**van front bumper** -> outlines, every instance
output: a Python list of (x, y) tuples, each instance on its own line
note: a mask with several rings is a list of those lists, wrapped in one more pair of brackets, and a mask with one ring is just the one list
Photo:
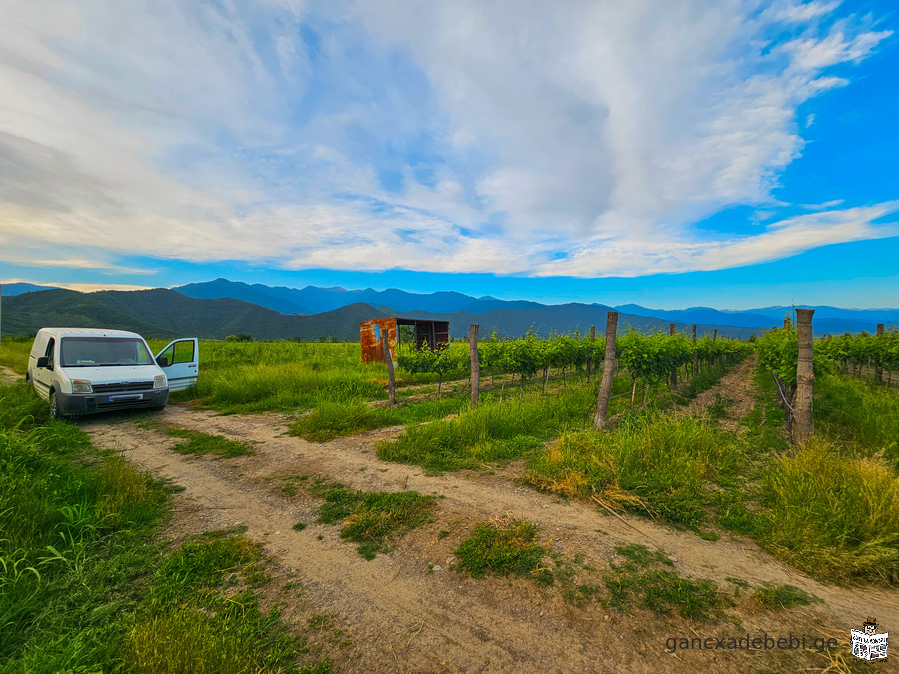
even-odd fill
[(169, 392), (168, 388), (130, 392), (114, 392), (99, 394), (77, 394), (57, 393), (57, 403), (60, 413), (64, 415), (89, 414), (110, 410), (129, 409), (145, 409), (164, 406), (168, 401)]

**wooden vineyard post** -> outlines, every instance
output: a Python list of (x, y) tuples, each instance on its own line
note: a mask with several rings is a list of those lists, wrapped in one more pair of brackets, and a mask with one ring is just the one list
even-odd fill
[(697, 332), (697, 325), (693, 323), (692, 328), (692, 341), (694, 349), (693, 368), (692, 377), (693, 375), (694, 379), (697, 374), (698, 366), (698, 357), (696, 352)]
[(388, 331), (385, 326), (381, 331), (382, 335), (382, 342), (383, 350), (388, 371), (388, 406), (395, 406), (395, 378), (393, 358), (390, 348)]
[(813, 419), (813, 383), (814, 379), (813, 366), (812, 320), (815, 309), (796, 309), (797, 319), (798, 354), (797, 375), (797, 389), (793, 400), (794, 430), (793, 435), (794, 443), (800, 443), (804, 441), (814, 432)]
[[(712, 366), (717, 365), (717, 358), (715, 357), (715, 353), (713, 350), (712, 354), (711, 361)], [(713, 330), (713, 335), (712, 340), (714, 344), (717, 340), (717, 335), (718, 331), (717, 328)]]
[[(587, 372), (587, 381), (590, 382), (592, 373), (593, 361), (592, 357), (588, 359), (586, 368)], [(595, 326), (591, 326), (589, 331), (591, 346), (595, 341)], [(591, 351), (592, 354), (592, 348)]]
[(477, 408), (479, 396), (479, 376), (480, 372), (479, 357), (477, 349), (479, 324), (471, 324), (469, 337), (470, 347), (471, 383), (471, 409), (473, 410)]
[(616, 339), (618, 316), (618, 312), (608, 311), (607, 318), (605, 352), (601, 382), (599, 388), (594, 420), (594, 427), (599, 428), (606, 428), (608, 408), (616, 362)]
[[(876, 378), (879, 383), (883, 383), (883, 373), (882, 366), (878, 363), (875, 374), (876, 374)], [(884, 334), (885, 324), (881, 323), (877, 324), (876, 331), (876, 336), (881, 338)]]
[[(670, 389), (675, 390), (678, 384), (677, 373), (677, 369), (676, 367), (671, 371), (670, 384)], [(675, 323), (669, 323), (669, 333), (672, 337), (675, 335), (676, 331)]]

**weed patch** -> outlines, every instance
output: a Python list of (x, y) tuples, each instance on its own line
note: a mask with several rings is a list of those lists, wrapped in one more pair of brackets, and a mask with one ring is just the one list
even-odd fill
[(415, 491), (393, 492), (365, 492), (349, 490), (343, 484), (318, 482), (309, 489), (314, 495), (325, 498), (325, 502), (320, 508), (318, 522), (325, 524), (342, 522), (341, 537), (359, 543), (358, 552), (369, 561), (379, 552), (389, 552), (388, 543), (394, 537), (434, 521), (435, 497), (422, 495)]
[(693, 418), (674, 419), (652, 412), (624, 419), (613, 433), (586, 431), (566, 434), (550, 447), (528, 457), (524, 481), (541, 489), (585, 499), (594, 493), (611, 507), (622, 506), (694, 528), (704, 521), (710, 497), (705, 484), (734, 475), (738, 465), (738, 448), (726, 434)]
[(769, 610), (779, 610), (788, 609), (800, 605), (808, 605), (815, 602), (821, 602), (822, 600), (792, 585), (782, 585), (767, 583), (752, 595), (757, 599)]
[(715, 584), (707, 580), (694, 581), (682, 578), (672, 570), (673, 564), (661, 550), (651, 551), (641, 545), (618, 546), (615, 551), (626, 560), (620, 564), (611, 563), (613, 575), (605, 579), (605, 584), (610, 593), (608, 604), (623, 609), (633, 598), (639, 598), (642, 606), (664, 615), (675, 609), (682, 617), (698, 621), (715, 622), (725, 608), (733, 605), (732, 599), (720, 592)]
[(708, 406), (708, 415), (711, 420), (716, 420), (725, 416), (729, 407), (733, 405), (734, 400), (723, 396), (717, 391), (715, 394), (715, 400)]
[(173, 437), (186, 438), (188, 442), (176, 445), (173, 450), (181, 454), (212, 454), (228, 458), (254, 453), (246, 444), (225, 438), (219, 435), (213, 435), (181, 428), (171, 428), (166, 430), (166, 434)]
[(465, 569), (475, 578), (483, 577), (488, 570), (499, 577), (514, 574), (521, 577), (532, 577), (540, 585), (549, 585), (553, 583), (554, 577), (552, 571), (542, 566), (541, 561), (546, 553), (546, 549), (538, 544), (538, 529), (536, 525), (523, 520), (506, 517), (495, 519), (487, 523), (478, 524), (471, 533), (454, 552), (459, 567)]

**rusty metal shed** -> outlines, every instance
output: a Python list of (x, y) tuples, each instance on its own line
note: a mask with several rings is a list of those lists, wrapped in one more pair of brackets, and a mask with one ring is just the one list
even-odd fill
[(361, 357), (363, 363), (386, 362), (383, 348), (381, 331), (386, 329), (392, 358), (395, 362), (397, 352), (400, 345), (398, 326), (412, 326), (414, 331), (414, 339), (412, 347), (418, 349), (425, 345), (433, 350), (446, 347), (449, 343), (449, 321), (441, 321), (397, 318), (380, 318), (361, 322), (360, 327)]

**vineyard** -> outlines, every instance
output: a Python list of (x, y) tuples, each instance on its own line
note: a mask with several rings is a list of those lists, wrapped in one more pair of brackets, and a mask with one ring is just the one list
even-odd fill
[[(58, 671), (99, 671), (126, 662), (126, 671), (161, 671), (205, 659), (220, 671), (429, 671), (448, 652), (461, 670), (478, 669), (486, 647), (504, 672), (532, 661), (548, 672), (561, 662), (554, 648), (536, 649), (549, 620), (572, 671), (588, 671), (623, 633), (641, 635), (645, 656), (622, 645), (613, 655), (627, 670), (687, 672), (708, 666), (701, 653), (685, 664), (659, 655), (670, 631), (704, 630), (721, 637), (747, 630), (808, 631), (807, 616), (836, 635), (847, 615), (876, 610), (884, 623), (898, 619), (877, 597), (895, 602), (899, 571), (899, 412), (897, 330), (811, 340), (796, 318), (751, 343), (683, 333), (609, 332), (502, 339), (496, 335), (435, 350), (401, 348), (394, 364), (360, 364), (359, 343), (201, 342), (199, 386), (176, 396), (164, 414), (143, 416), (109, 415), (73, 422), (47, 421), (45, 406), (24, 384), (0, 387), (0, 510), (34, 514), (0, 523), (0, 609), (9, 639), (0, 648), (0, 671), (24, 671), (39, 661)], [(708, 671), (734, 671), (761, 664), (772, 672), (826, 667), (849, 672), (844, 643), (822, 653), (770, 653), (762, 664), (731, 653)], [(30, 341), (3, 339), (0, 363), (22, 374)], [(167, 516), (189, 533), (166, 552), (152, 544)], [(802, 382), (812, 386), (809, 436), (796, 433)], [(604, 383), (608, 385), (607, 416), (595, 423)], [(154, 470), (155, 481), (143, 478), (122, 456)]]
[[(635, 387), (638, 381), (646, 388), (670, 380), (682, 370), (684, 379), (694, 376), (707, 368), (745, 356), (753, 350), (751, 344), (729, 340), (719, 340), (709, 335), (693, 342), (684, 335), (646, 334), (630, 331), (616, 340), (616, 370), (628, 372)], [(544, 393), (551, 371), (560, 371), (564, 382), (568, 373), (589, 378), (591, 373), (602, 369), (605, 352), (605, 339), (564, 335), (557, 335), (547, 339), (540, 339), (529, 335), (517, 340), (501, 339), (494, 333), (490, 339), (478, 343), (477, 350), (480, 366), (490, 373), (493, 385), (497, 374), (517, 375), (522, 388), (539, 373)], [(423, 349), (401, 351), (396, 358), (399, 367), (409, 373), (435, 373), (439, 378), (438, 389), (444, 374), (453, 371), (465, 371), (471, 366), (468, 354), (456, 349)]]

